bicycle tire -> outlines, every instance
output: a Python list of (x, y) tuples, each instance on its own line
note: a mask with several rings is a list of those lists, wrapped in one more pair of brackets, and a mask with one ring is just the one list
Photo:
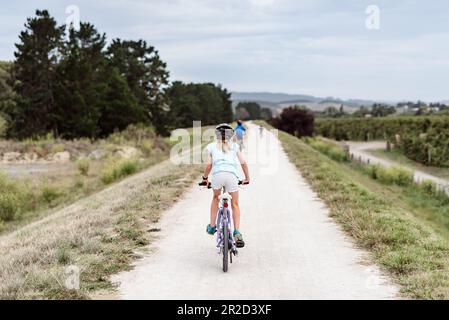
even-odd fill
[(228, 270), (228, 266), (229, 248), (229, 232), (227, 223), (225, 223), (223, 227), (224, 236), (223, 253), (223, 272), (227, 272)]

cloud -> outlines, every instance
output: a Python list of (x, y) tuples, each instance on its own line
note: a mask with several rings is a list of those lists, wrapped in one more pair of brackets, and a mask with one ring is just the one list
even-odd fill
[[(388, 99), (417, 98), (426, 100), (447, 99), (448, 95), (442, 84), (448, 82), (449, 64), (446, 54), (449, 48), (449, 28), (447, 24), (448, 2), (441, 0), (432, 1), (431, 5), (423, 0), (377, 0), (376, 5), (380, 7), (381, 29), (377, 31), (370, 31), (365, 28), (366, 8), (373, 1), (363, 0), (228, 0), (224, 1), (208, 0), (103, 0), (95, 1), (79, 0), (73, 3), (79, 6), (82, 20), (92, 22), (111, 39), (116, 37), (132, 39), (142, 38), (155, 45), (168, 64), (173, 80), (221, 82), (231, 90), (260, 90), (293, 92), (329, 96)], [(33, 1), (21, 0), (5, 4), (0, 15), (0, 59), (12, 59), (15, 41), (27, 17), (32, 15), (36, 7), (49, 9), (62, 24), (65, 20), (65, 3), (57, 0)]]

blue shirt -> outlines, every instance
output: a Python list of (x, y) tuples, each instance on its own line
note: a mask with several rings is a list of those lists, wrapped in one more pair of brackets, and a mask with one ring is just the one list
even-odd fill
[(235, 143), (230, 143), (230, 148), (227, 152), (223, 152), (219, 146), (218, 148), (218, 143), (214, 142), (209, 144), (206, 148), (210, 154), (212, 158), (212, 175), (213, 175), (219, 172), (228, 172), (233, 173), (238, 178), (238, 165), (239, 161), (237, 155), (239, 148)]
[(244, 136), (246, 129), (243, 125), (237, 125), (235, 129), (235, 132), (238, 138), (242, 138)]

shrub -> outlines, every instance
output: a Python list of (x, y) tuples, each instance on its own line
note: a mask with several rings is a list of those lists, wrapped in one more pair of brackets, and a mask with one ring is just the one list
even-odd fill
[(369, 165), (366, 167), (366, 171), (371, 178), (375, 180), (379, 179), (378, 178), (378, 171), (380, 167), (381, 166), (375, 165)]
[(51, 204), (57, 199), (62, 196), (63, 193), (56, 187), (48, 185), (44, 185), (41, 192), (42, 199), (48, 204)]
[(153, 144), (152, 140), (146, 139), (144, 140), (143, 140), (140, 146), (140, 148), (145, 156), (149, 156), (153, 152), (154, 146), (154, 142)]
[(78, 169), (81, 175), (86, 176), (88, 175), (90, 164), (89, 159), (85, 158), (82, 158), (77, 161)]
[(309, 110), (302, 107), (295, 106), (283, 109), (283, 110), (279, 117), (273, 118), (271, 121), (271, 125), (278, 129), (299, 137), (313, 136), (314, 132), (314, 117), (313, 113)]
[(57, 153), (65, 151), (65, 145), (61, 143), (60, 143), (53, 145), (51, 148), (51, 153)]
[(406, 169), (398, 167), (386, 167), (378, 165), (369, 165), (365, 169), (369, 176), (374, 179), (380, 181), (380, 182), (388, 185), (395, 184), (399, 186), (407, 186), (413, 184), (413, 173)]
[(423, 181), (419, 183), (419, 188), (422, 190), (427, 194), (435, 198), (444, 203), (449, 203), (449, 195), (445, 189), (443, 188), (439, 188), (433, 181), (427, 180)]
[(108, 184), (113, 182), (123, 177), (137, 172), (138, 168), (138, 164), (137, 160), (133, 159), (125, 159), (123, 160), (110, 162), (104, 167), (101, 173), (101, 179), (103, 183)]
[(83, 178), (81, 176), (77, 176), (74, 183), (74, 189), (80, 189), (84, 187), (85, 186), (85, 182)]
[(56, 253), (58, 263), (64, 265), (68, 264), (70, 260), (70, 254), (68, 249), (66, 246), (63, 246), (59, 247)]
[(346, 152), (341, 148), (333, 144), (318, 140), (310, 138), (306, 138), (304, 141), (311, 146), (311, 147), (328, 156), (332, 159), (339, 162), (345, 162), (349, 161), (349, 158)]
[(430, 195), (432, 195), (434, 194), (436, 190), (436, 186), (434, 182), (429, 180), (424, 180), (426, 181), (423, 181), (419, 184), (420, 188)]
[(408, 186), (414, 183), (414, 176), (412, 172), (406, 169), (399, 167), (393, 167), (389, 169), (392, 175), (393, 175), (394, 179), (393, 178), (394, 183), (400, 186)]
[(0, 220), (9, 221), (15, 219), (17, 216), (26, 205), (26, 200), (30, 197), (27, 197), (27, 193), (25, 189), (22, 185), (15, 183), (5, 176), (0, 174)]
[(19, 208), (17, 204), (18, 202), (17, 196), (15, 193), (9, 192), (2, 192), (0, 195), (0, 220), (9, 221), (14, 219), (19, 210)]

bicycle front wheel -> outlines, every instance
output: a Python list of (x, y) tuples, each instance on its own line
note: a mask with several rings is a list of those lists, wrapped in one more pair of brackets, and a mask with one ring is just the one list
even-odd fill
[(228, 266), (229, 248), (229, 232), (228, 225), (226, 224), (224, 224), (223, 229), (224, 234), (223, 257), (223, 272), (227, 272), (228, 270)]

